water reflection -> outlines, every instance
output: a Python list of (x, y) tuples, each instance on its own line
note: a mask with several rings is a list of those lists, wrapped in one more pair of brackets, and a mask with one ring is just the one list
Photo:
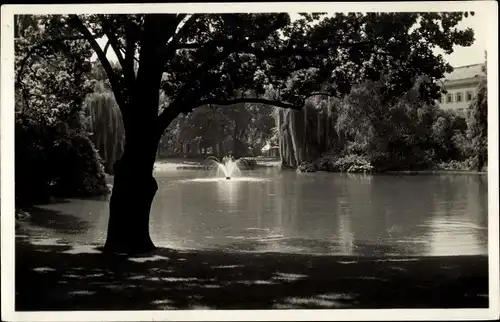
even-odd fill
[(237, 182), (233, 180), (221, 180), (216, 182), (216, 184), (218, 195), (218, 199), (222, 202), (226, 203), (230, 210), (234, 210), (236, 205), (237, 198), (238, 198), (241, 187), (241, 182)]
[[(487, 177), (459, 175), (408, 176), (334, 174), (323, 173), (303, 174), (275, 169), (247, 171), (243, 177), (228, 180), (210, 177), (208, 173), (189, 170), (156, 172), (159, 188), (151, 210), (151, 235), (157, 245), (176, 248), (212, 248), (242, 251), (266, 251), (357, 255), (432, 255), (487, 254)], [(68, 203), (46, 206), (62, 213), (70, 214), (82, 222), (74, 227), (86, 227), (84, 231), (70, 234), (57, 229), (58, 225), (42, 226), (33, 221), (32, 226), (40, 236), (87, 243), (103, 243), (106, 233), (108, 214), (107, 200), (72, 200)]]
[(351, 254), (355, 253), (355, 240), (353, 232), (352, 234), (351, 221), (351, 217), (347, 215), (343, 214), (339, 214), (337, 217), (339, 222), (338, 225), (339, 229), (338, 230), (340, 251), (344, 254)]

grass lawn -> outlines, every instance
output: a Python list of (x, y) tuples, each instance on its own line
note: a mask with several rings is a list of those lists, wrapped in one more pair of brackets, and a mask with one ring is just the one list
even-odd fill
[(271, 254), (230, 253), (207, 251), (178, 251), (161, 248), (150, 254), (139, 257), (106, 256), (93, 246), (59, 245), (33, 245), (27, 237), (17, 237), (16, 242), (16, 286), (15, 306), (18, 311), (49, 310), (144, 310), (167, 309), (258, 309), (409, 308), (488, 308), (488, 267), (487, 256), (380, 258)]

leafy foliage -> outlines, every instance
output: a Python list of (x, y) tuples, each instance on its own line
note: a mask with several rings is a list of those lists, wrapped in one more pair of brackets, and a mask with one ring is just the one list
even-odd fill
[(93, 84), (89, 77), (88, 60), (91, 54), (90, 47), (83, 41), (56, 42), (56, 46), (38, 46), (40, 42), (48, 41), (62, 27), (54, 22), (65, 23), (62, 18), (30, 16), (19, 16), (17, 22), (15, 47), (16, 51), (16, 196), (19, 203), (46, 201), (49, 195), (92, 195), (107, 192), (104, 175), (98, 155), (84, 130), (86, 118), (82, 109), (82, 102), (85, 95), (91, 91)]
[[(377, 13), (361, 14), (357, 13), (339, 14), (321, 19), (321, 15), (306, 15), (292, 22), (287, 14), (266, 15), (256, 14), (241, 15), (201, 16), (196, 25), (205, 32), (203, 37), (192, 36), (189, 40), (191, 49), (182, 51), (179, 63), (183, 61), (193, 69), (200, 70), (203, 62), (197, 62), (198, 58), (213, 57), (215, 67), (206, 70), (204, 74), (172, 67), (176, 59), (171, 60), (168, 81), (165, 88), (168, 95), (175, 97), (181, 93), (177, 88), (182, 88), (185, 75), (192, 73), (199, 76), (190, 88), (190, 102), (198, 95), (202, 99), (228, 99), (234, 96), (239, 88), (241, 93), (251, 92), (262, 95), (267, 85), (280, 90), (280, 100), (293, 104), (302, 105), (303, 99), (317, 91), (325, 91), (337, 97), (348, 94), (352, 85), (365, 79), (378, 80), (385, 74), (384, 84), (385, 98), (405, 92), (413, 85), (413, 80), (420, 75), (426, 75), (430, 78), (420, 86), (428, 101), (436, 98), (440, 89), (432, 82), (438, 79), (450, 68), (440, 56), (433, 55), (431, 50), (439, 46), (449, 53), (454, 45), (470, 45), (473, 39), (472, 30), (456, 30), (456, 25), (462, 18), (462, 13)], [(212, 32), (208, 31), (200, 24), (212, 26)], [(215, 64), (218, 54), (226, 57)], [(193, 50), (194, 44), (202, 43), (202, 47)], [(212, 55), (208, 55), (208, 50), (212, 50)], [(418, 21), (421, 26), (415, 27)]]
[[(487, 120), (488, 118), (488, 106), (487, 81), (485, 77), (480, 83), (478, 87), (476, 96), (471, 105), (472, 112), (471, 119), (468, 129), (467, 137), (471, 142), (471, 147), (476, 160), (476, 168), (481, 171), (483, 167), (487, 162), (487, 152), (488, 142), (487, 144), (488, 132)], [(486, 62), (482, 71), (487, 72)]]
[(431, 169), (436, 165), (452, 161), (464, 162), (463, 167), (469, 164), (467, 160), (471, 155), (472, 151), (466, 138), (467, 124), (464, 118), (453, 113), (440, 110), (434, 104), (424, 104), (419, 94), (417, 86), (392, 103), (385, 101), (382, 94), (380, 82), (369, 82), (353, 87), (351, 93), (342, 100), (336, 114), (334, 114), (335, 122), (333, 134), (340, 138), (330, 150), (326, 150), (323, 156), (315, 161), (301, 164), (299, 171), (359, 171), (410, 170)]
[[(235, 97), (241, 101), (264, 102), (262, 96), (270, 86), (279, 92), (279, 98), (272, 103), (284, 107), (301, 107), (306, 97), (321, 91), (337, 96), (348, 95), (352, 86), (367, 79), (377, 81), (384, 75), (382, 91), (387, 99), (405, 92), (413, 86), (415, 78), (423, 74), (429, 77), (419, 85), (423, 100), (430, 101), (438, 97), (440, 89), (435, 83), (450, 67), (441, 56), (435, 56), (431, 50), (438, 47), (451, 54), (454, 45), (467, 46), (473, 42), (473, 32), (469, 29), (461, 30), (456, 27), (464, 16), (464, 12), (440, 13), (338, 13), (332, 16), (320, 14), (302, 14), (299, 19), (292, 20), (288, 14), (246, 14), (110, 15), (50, 16), (45, 19), (55, 37), (85, 37), (100, 56), (94, 38), (105, 34), (117, 56), (122, 68), (114, 71), (107, 62), (102, 62), (120, 106), (124, 110), (134, 94), (134, 61), (139, 53), (139, 61), (164, 69), (160, 87), (170, 101), (168, 114), (182, 112), (187, 113), (198, 106), (221, 103), (225, 105), (234, 102)], [(173, 118), (165, 116), (159, 126), (165, 129)], [(136, 77), (141, 75), (141, 63)]]
[(19, 34), (15, 41), (16, 59), (16, 87), (20, 96), (18, 101), (23, 111), (27, 111), (35, 118), (48, 124), (53, 124), (60, 120), (67, 122), (72, 128), (81, 127), (82, 121), (81, 105), (83, 97), (92, 91), (93, 85), (89, 78), (89, 59), (92, 53), (90, 47), (84, 40), (64, 41), (59, 41), (50, 46), (39, 46), (41, 44), (49, 41), (51, 34), (58, 33), (61, 27), (56, 25), (56, 21), (63, 24), (64, 20), (41, 16), (20, 16), (31, 23), (24, 28), (19, 28)]

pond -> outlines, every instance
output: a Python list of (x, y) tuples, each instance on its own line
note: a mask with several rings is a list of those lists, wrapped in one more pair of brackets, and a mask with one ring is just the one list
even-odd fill
[[(178, 170), (159, 167), (155, 172), (159, 188), (152, 207), (150, 222), (151, 237), (157, 246), (185, 249), (209, 249), (257, 252), (278, 252), (365, 256), (434, 256), (487, 254), (487, 175), (373, 175), (326, 173), (302, 174), (271, 167), (242, 172), (242, 177), (229, 180), (214, 177), (211, 172), (200, 170)], [(27, 226), (36, 237), (64, 242), (102, 245), (105, 241), (108, 217), (108, 198), (99, 198), (90, 200), (69, 199), (59, 203), (38, 207), (44, 209), (34, 216)]]

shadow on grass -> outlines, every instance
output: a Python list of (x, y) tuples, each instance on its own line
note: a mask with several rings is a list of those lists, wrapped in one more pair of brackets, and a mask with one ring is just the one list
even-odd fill
[(479, 308), (488, 306), (488, 280), (487, 257), (405, 258), (360, 258), (352, 257), (233, 253), (201, 251), (179, 251), (161, 248), (150, 254), (138, 257), (125, 257), (105, 255), (91, 246), (47, 245), (32, 245), (25, 239), (18, 239), (16, 243), (16, 310), (24, 311), (43, 310), (145, 310), (168, 309), (292, 309), (381, 308)]
[(30, 224), (35, 225), (39, 227), (51, 229), (59, 231), (63, 233), (70, 234), (79, 234), (85, 231), (90, 227), (90, 223), (81, 219), (76, 216), (59, 211), (40, 207), (33, 206), (25, 209), (31, 215), (29, 219)]

